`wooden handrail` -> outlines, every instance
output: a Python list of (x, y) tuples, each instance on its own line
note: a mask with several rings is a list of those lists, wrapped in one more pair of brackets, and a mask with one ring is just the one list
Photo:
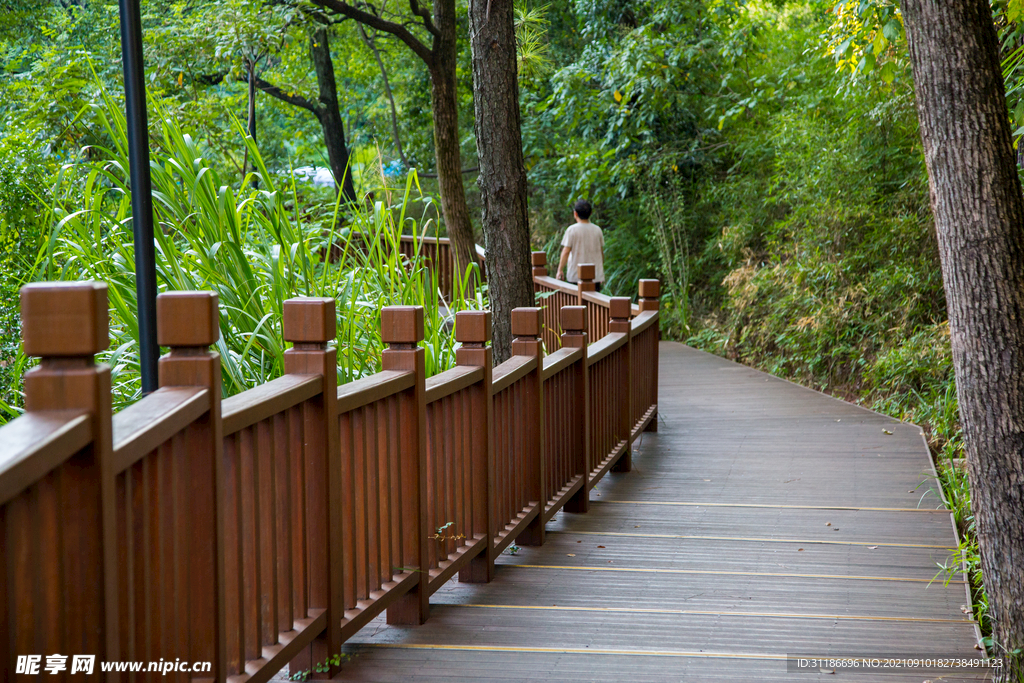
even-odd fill
[(523, 356), (513, 356), (503, 363), (494, 368), (494, 372), (492, 380), (492, 393), (496, 393), (503, 390), (523, 377), (536, 368), (537, 360), (535, 357)]
[(483, 377), (483, 370), (478, 367), (456, 367), (434, 376), (426, 380), (426, 400), (428, 404), (437, 401), (480, 381)]
[(319, 393), (322, 387), (322, 378), (314, 375), (287, 375), (223, 400), (222, 417), (224, 424), (224, 436), (228, 436), (281, 412), (302, 402)]
[[(27, 413), (0, 429), (0, 514), (8, 524), (0, 598), (9, 615), (33, 603), (33, 623), (19, 619), (0, 657), (8, 659), (57, 633), (84, 643), (106, 661), (159, 657), (212, 662), (211, 679), (228, 681), (267, 681), (282, 667), (328, 679), (339, 672), (331, 659), (344, 641), (386, 610), (389, 623), (416, 625), (430, 617), (430, 596), (455, 575), (465, 582), (488, 582), (495, 576), (495, 558), (508, 544), (543, 545), (546, 524), (558, 511), (587, 512), (590, 492), (608, 471), (630, 471), (633, 439), (657, 426), (658, 282), (642, 280), (637, 316), (627, 298), (606, 297), (537, 275), (538, 287), (553, 283), (560, 303), (512, 311), (513, 357), (493, 368), (489, 311), (466, 311), (456, 314), (457, 367), (426, 378), (422, 307), (387, 307), (381, 315), (382, 371), (338, 387), (334, 299), (291, 299), (283, 307), (286, 376), (222, 400), (217, 300), (210, 292), (164, 293), (158, 300), (158, 342), (171, 350), (160, 361), (160, 389), (112, 416), (109, 369), (92, 359), (107, 344), (105, 288), (90, 284), (28, 287), (24, 317), (27, 352), (43, 359), (26, 377)], [(35, 582), (33, 557), (54, 565), (74, 555), (76, 565), (62, 568), (59, 581)], [(181, 652), (158, 651), (167, 642), (180, 642)], [(546, 356), (543, 347), (556, 341), (561, 348)], [(177, 609), (186, 593), (188, 610)]]
[(637, 335), (658, 322), (659, 318), (657, 312), (647, 311), (640, 314), (631, 321), (631, 336), (635, 336)]
[(613, 333), (606, 336), (590, 345), (587, 350), (587, 363), (588, 367), (602, 360), (613, 352), (627, 344), (629, 340), (628, 334), (620, 333)]
[(349, 412), (366, 405), (406, 390), (413, 386), (416, 378), (412, 372), (386, 370), (348, 383), (338, 387), (337, 396), (337, 410), (339, 414)]
[(571, 349), (567, 348), (563, 348), (556, 352), (545, 357), (542, 375), (545, 380), (560, 372), (577, 361), (583, 353), (582, 349), (575, 348)]
[(69, 458), (90, 444), (93, 437), (92, 428), (88, 413), (74, 410), (56, 410), (28, 413), (1, 428), (0, 435), (5, 451), (0, 463), (0, 505), (6, 504), (14, 497), (60, 465)]
[(195, 421), (210, 409), (210, 391), (196, 387), (163, 387), (116, 414), (113, 419), (113, 473), (118, 474)]

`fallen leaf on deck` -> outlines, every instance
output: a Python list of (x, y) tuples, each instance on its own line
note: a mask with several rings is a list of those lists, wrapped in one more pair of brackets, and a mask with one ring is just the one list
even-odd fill
[(575, 554), (567, 554), (567, 556), (571, 557), (575, 557)]
[(883, 433), (887, 435), (892, 435), (893, 433), (894, 432), (884, 429), (882, 429)]
[(831, 522), (826, 522), (825, 526), (830, 527), (832, 526)]
[(606, 547), (602, 545), (598, 545), (597, 548), (604, 548)]
[(804, 550), (803, 548), (799, 548), (798, 550), (799, 551), (797, 552), (802, 551)]

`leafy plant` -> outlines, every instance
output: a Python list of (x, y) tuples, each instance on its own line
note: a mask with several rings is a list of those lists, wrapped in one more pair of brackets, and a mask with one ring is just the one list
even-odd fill
[[(410, 261), (400, 254), (399, 241), (402, 228), (420, 236), (431, 226), (409, 214), (415, 205), (416, 175), (412, 172), (399, 196), (386, 185), (369, 206), (335, 204), (328, 216), (300, 209), (295, 180), (289, 176), (290, 189), (279, 187), (280, 178), (267, 169), (251, 139), (244, 140), (256, 170), (235, 189), (207, 161), (203, 148), (168, 117), (162, 117), (151, 165), (156, 225), (157, 269), (160, 290), (216, 290), (221, 306), (221, 355), (226, 396), (265, 382), (282, 373), (285, 346), (280, 331), (282, 301), (295, 296), (330, 296), (338, 301), (338, 335), (339, 381), (344, 382), (375, 372), (380, 367), (380, 311), (385, 305), (424, 305), (428, 373), (436, 373), (454, 365), (454, 344), (449, 317), (462, 306), (484, 306), (483, 295), (444, 301), (418, 251)], [(116, 406), (123, 406), (139, 398), (134, 260), (125, 124), (121, 110), (106, 96), (103, 108), (95, 113), (112, 145), (88, 149), (89, 159), (65, 166), (53, 192), (52, 226), (37, 259), (37, 279), (91, 279), (107, 282), (111, 311), (112, 349), (100, 358), (111, 364)], [(468, 276), (457, 283), (458, 295), (467, 287)], [(252, 189), (251, 177), (258, 177), (259, 189)]]

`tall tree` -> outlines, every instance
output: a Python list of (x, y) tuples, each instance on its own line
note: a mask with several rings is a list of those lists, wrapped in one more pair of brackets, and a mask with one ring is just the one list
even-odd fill
[(320, 18), (310, 32), (310, 54), (318, 84), (318, 99), (314, 101), (295, 93), (290, 93), (258, 77), (255, 81), (257, 88), (282, 101), (307, 110), (317, 118), (321, 126), (328, 155), (328, 160), (338, 188), (344, 198), (353, 202), (357, 200), (350, 165), (350, 157), (345, 138), (344, 125), (340, 112), (334, 68), (330, 50), (329, 26)]
[(511, 355), (511, 312), (513, 308), (533, 305), (534, 296), (530, 265), (530, 235), (527, 208), (527, 182), (522, 147), (514, 8), (512, 0), (470, 0), (469, 9), (474, 88), (475, 128), (480, 166), (479, 184), (483, 208), (483, 225), (487, 252), (488, 282), (493, 325), (493, 346), (496, 362), (501, 362)]
[[(1013, 149), (996, 33), (988, 0), (904, 0), (902, 5), (915, 84), (917, 108), (928, 173), (948, 308), (953, 358), (983, 572), (995, 638), (1005, 652), (1024, 647), (1024, 200)], [(1007, 680), (1022, 673), (1019, 657), (1013, 671), (1003, 672)]]
[[(448, 233), (455, 247), (455, 254), (460, 270), (474, 262), (475, 248), (462, 177), (458, 116), (456, 68), (457, 50), (457, 21), (455, 0), (434, 0), (432, 13), (419, 5), (418, 0), (409, 0), (410, 11), (419, 21), (407, 21), (408, 17), (397, 17), (393, 20), (384, 15), (383, 4), (379, 9), (368, 3), (357, 6), (341, 0), (313, 0), (315, 4), (335, 14), (352, 19), (372, 29), (392, 35), (414, 52), (426, 64), (431, 80), (431, 102), (437, 173), (440, 188), (442, 213)], [(417, 26), (429, 36), (430, 48), (410, 30), (410, 24)]]

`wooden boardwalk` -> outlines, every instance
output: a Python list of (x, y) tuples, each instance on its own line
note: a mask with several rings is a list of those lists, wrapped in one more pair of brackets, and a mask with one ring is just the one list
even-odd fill
[(490, 585), (449, 583), (433, 596), (430, 622), (420, 627), (392, 627), (379, 618), (354, 637), (344, 649), (351, 656), (338, 679), (356, 681), (622, 681), (625, 675), (632, 681), (907, 680), (985, 680), (985, 673), (968, 674), (787, 672), (786, 654), (931, 655), (978, 657), (976, 627), (961, 610), (968, 598), (961, 574), (949, 586), (934, 580), (936, 563), (947, 560), (956, 539), (919, 429), (679, 344), (661, 344), (659, 433), (645, 433), (634, 449), (632, 473), (610, 473), (592, 493), (589, 514), (558, 513), (549, 525), (546, 545), (500, 556), (496, 578)]

